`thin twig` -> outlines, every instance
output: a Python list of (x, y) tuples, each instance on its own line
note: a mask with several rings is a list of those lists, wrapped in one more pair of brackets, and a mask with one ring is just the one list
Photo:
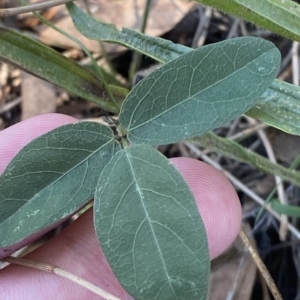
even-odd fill
[[(137, 71), (140, 65), (142, 55), (138, 52), (136, 50), (133, 54), (132, 62), (131, 63), (129, 73), (130, 82), (132, 82), (135, 74)], [(146, 28), (149, 15), (151, 7), (152, 1), (153, 0), (147, 0), (145, 6), (142, 22), (141, 31), (143, 33), (145, 33)]]
[(204, 45), (207, 36), (208, 30), (208, 29), (212, 14), (212, 9), (211, 7), (207, 7), (206, 6), (205, 11), (203, 14), (202, 6), (199, 4), (198, 3), (199, 21), (198, 26), (195, 33), (192, 44), (192, 48), (196, 48), (201, 46)]
[(234, 37), (238, 36), (238, 28), (240, 21), (240, 19), (236, 18), (234, 18), (234, 20), (229, 32), (228, 33), (226, 39), (230, 39)]
[(249, 33), (246, 27), (245, 22), (244, 20), (240, 20), (239, 25), (239, 26), (241, 30), (242, 35), (245, 36), (249, 36)]
[[(100, 47), (101, 53), (101, 54), (106, 62), (110, 71), (113, 76), (116, 76), (117, 73), (115, 69), (107, 52), (103, 42), (100, 40), (99, 39), (98, 43)], [(83, 2), (85, 5), (85, 6), (87, 13), (93, 17), (95, 17), (94, 16), (90, 8), (90, 6), (88, 0), (83, 0)]]
[[(266, 150), (269, 160), (275, 164), (277, 163), (277, 161), (275, 157), (274, 152), (270, 143), (264, 131), (259, 129), (258, 133)], [(278, 196), (280, 203), (285, 204), (287, 204), (285, 193), (282, 180), (281, 179), (278, 175), (274, 175), (275, 180), (277, 188)], [(282, 214), (281, 217), (281, 222), (280, 226), (279, 235), (281, 241), (285, 241), (286, 240), (288, 219), (287, 215)]]
[(21, 258), (17, 258), (9, 256), (1, 260), (12, 264), (20, 265), (40, 270), (50, 273), (53, 273), (60, 276), (68, 279), (82, 286), (96, 294), (101, 296), (105, 299), (110, 300), (120, 300), (120, 298), (118, 298), (105, 291), (91, 283), (75, 275), (70, 273), (65, 270), (54, 265), (50, 264), (43, 263), (27, 259)]
[(253, 246), (250, 241), (243, 229), (242, 228), (239, 234), (239, 235), (245, 245), (250, 253), (256, 265), (264, 279), (268, 286), (275, 300), (283, 300), (283, 299), (277, 287), (270, 274), (262, 260), (257, 251)]
[(293, 79), (293, 84), (298, 86), (299, 84), (299, 57), (298, 53), (299, 47), (299, 42), (294, 41), (292, 47), (292, 61)]
[[(275, 164), (277, 164), (277, 161), (271, 144), (268, 138), (263, 129), (259, 129), (257, 132), (264, 146), (268, 156), (269, 160)], [(281, 204), (287, 204), (287, 203), (284, 190), (283, 183), (280, 177), (276, 175), (274, 175), (275, 180), (278, 194), (278, 197)], [(282, 214), (281, 217), (279, 236), (281, 241), (285, 241), (286, 240), (288, 219), (287, 215)], [(246, 116), (246, 117), (248, 121), (251, 125), (255, 125), (256, 121)]]
[(60, 5), (70, 2), (75, 1), (73, 0), (49, 0), (49, 1), (38, 3), (32, 4), (25, 6), (13, 8), (10, 8), (0, 9), (0, 17), (4, 17), (21, 14), (25, 13), (30, 12), (36, 11), (48, 8)]
[(241, 131), (233, 135), (228, 136), (228, 139), (234, 140), (248, 136), (260, 129), (263, 129), (268, 127), (269, 126), (264, 123), (257, 123), (256, 125), (252, 126)]
[(284, 56), (286, 57), (283, 57), (280, 68), (279, 74), (281, 74), (286, 68), (289, 64), (292, 58), (292, 47), (289, 52)]
[(0, 114), (2, 114), (8, 111), (21, 103), (21, 97), (19, 97), (7, 103), (2, 106), (0, 106)]
[(232, 135), (236, 130), (238, 126), (239, 125), (240, 125), (241, 118), (237, 118), (235, 119), (231, 122), (230, 123), (229, 128), (226, 134), (226, 137), (228, 137)]

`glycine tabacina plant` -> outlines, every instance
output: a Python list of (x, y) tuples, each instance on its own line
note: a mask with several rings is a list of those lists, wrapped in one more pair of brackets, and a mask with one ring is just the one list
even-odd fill
[(154, 146), (178, 142), (210, 131), (239, 116), (251, 108), (276, 77), (280, 63), (280, 52), (271, 42), (259, 38), (245, 37), (225, 41), (192, 50), (171, 60), (137, 84), (126, 97), (120, 110), (116, 133), (108, 126), (92, 122), (81, 122), (60, 127), (36, 139), (23, 148), (8, 166), (0, 178), (0, 258), (5, 257), (43, 234), (82, 208), (94, 197), (94, 220), (97, 236), (108, 261), (120, 282), (130, 295), (136, 299), (207, 299), (210, 263), (205, 229), (189, 187), (174, 166)]

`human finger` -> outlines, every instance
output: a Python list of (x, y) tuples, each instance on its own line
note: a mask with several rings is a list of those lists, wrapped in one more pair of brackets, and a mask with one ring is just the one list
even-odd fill
[(0, 174), (2, 173), (8, 164), (17, 153), (27, 144), (34, 139), (45, 133), (49, 132), (57, 127), (70, 123), (78, 122), (78, 120), (70, 116), (59, 114), (54, 113), (52, 114), (48, 114), (36, 116), (16, 124), (0, 132)]
[(189, 158), (172, 158), (171, 161), (185, 179), (189, 186), (195, 198), (199, 211), (201, 215), (207, 232), (209, 249), (211, 259), (215, 258), (223, 252), (230, 246), (237, 236), (241, 227), (242, 213), (240, 201), (235, 190), (230, 182), (221, 172), (209, 165), (201, 161)]

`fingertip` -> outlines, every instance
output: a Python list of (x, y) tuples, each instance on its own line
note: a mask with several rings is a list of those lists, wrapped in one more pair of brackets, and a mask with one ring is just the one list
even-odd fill
[(215, 258), (223, 252), (230, 246), (237, 236), (240, 230), (242, 217), (242, 212), (240, 202), (236, 192), (229, 180), (219, 171), (206, 163), (190, 158), (172, 158), (171, 160), (174, 165), (179, 171), (189, 186), (194, 196), (207, 233), (209, 250), (211, 259)]
[(47, 114), (36, 116), (16, 124), (0, 132), (0, 155), (1, 159), (0, 164), (0, 173), (3, 171), (15, 155), (27, 144), (31, 141), (39, 136), (52, 130), (60, 126), (70, 123), (74, 123), (78, 122), (78, 120), (70, 116), (54, 113), (50, 113), (52, 114)]

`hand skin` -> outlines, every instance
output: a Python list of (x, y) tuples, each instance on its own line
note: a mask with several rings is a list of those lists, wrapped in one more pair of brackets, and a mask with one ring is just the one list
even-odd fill
[[(175, 158), (170, 160), (180, 172), (188, 184), (195, 198), (207, 232), (211, 260), (219, 255), (234, 241), (240, 229), (242, 213), (240, 203), (235, 190), (225, 176), (217, 170), (202, 162), (188, 158)], [(132, 299), (122, 288), (108, 264), (98, 243), (94, 230), (92, 213), (90, 209), (57, 236), (38, 249), (26, 256), (26, 258), (56, 265), (76, 275), (81, 277), (102, 288), (123, 300)], [(80, 286), (68, 280), (53, 274), (21, 266), (12, 265), (0, 271), (0, 300), (6, 300), (18, 299), (22, 300), (43, 299), (67, 300), (100, 299), (100, 297)], [(35, 117), (22, 122), (0, 132), (0, 174), (21, 148), (35, 138), (59, 126), (79, 121), (69, 116), (57, 114), (49, 114)]]

